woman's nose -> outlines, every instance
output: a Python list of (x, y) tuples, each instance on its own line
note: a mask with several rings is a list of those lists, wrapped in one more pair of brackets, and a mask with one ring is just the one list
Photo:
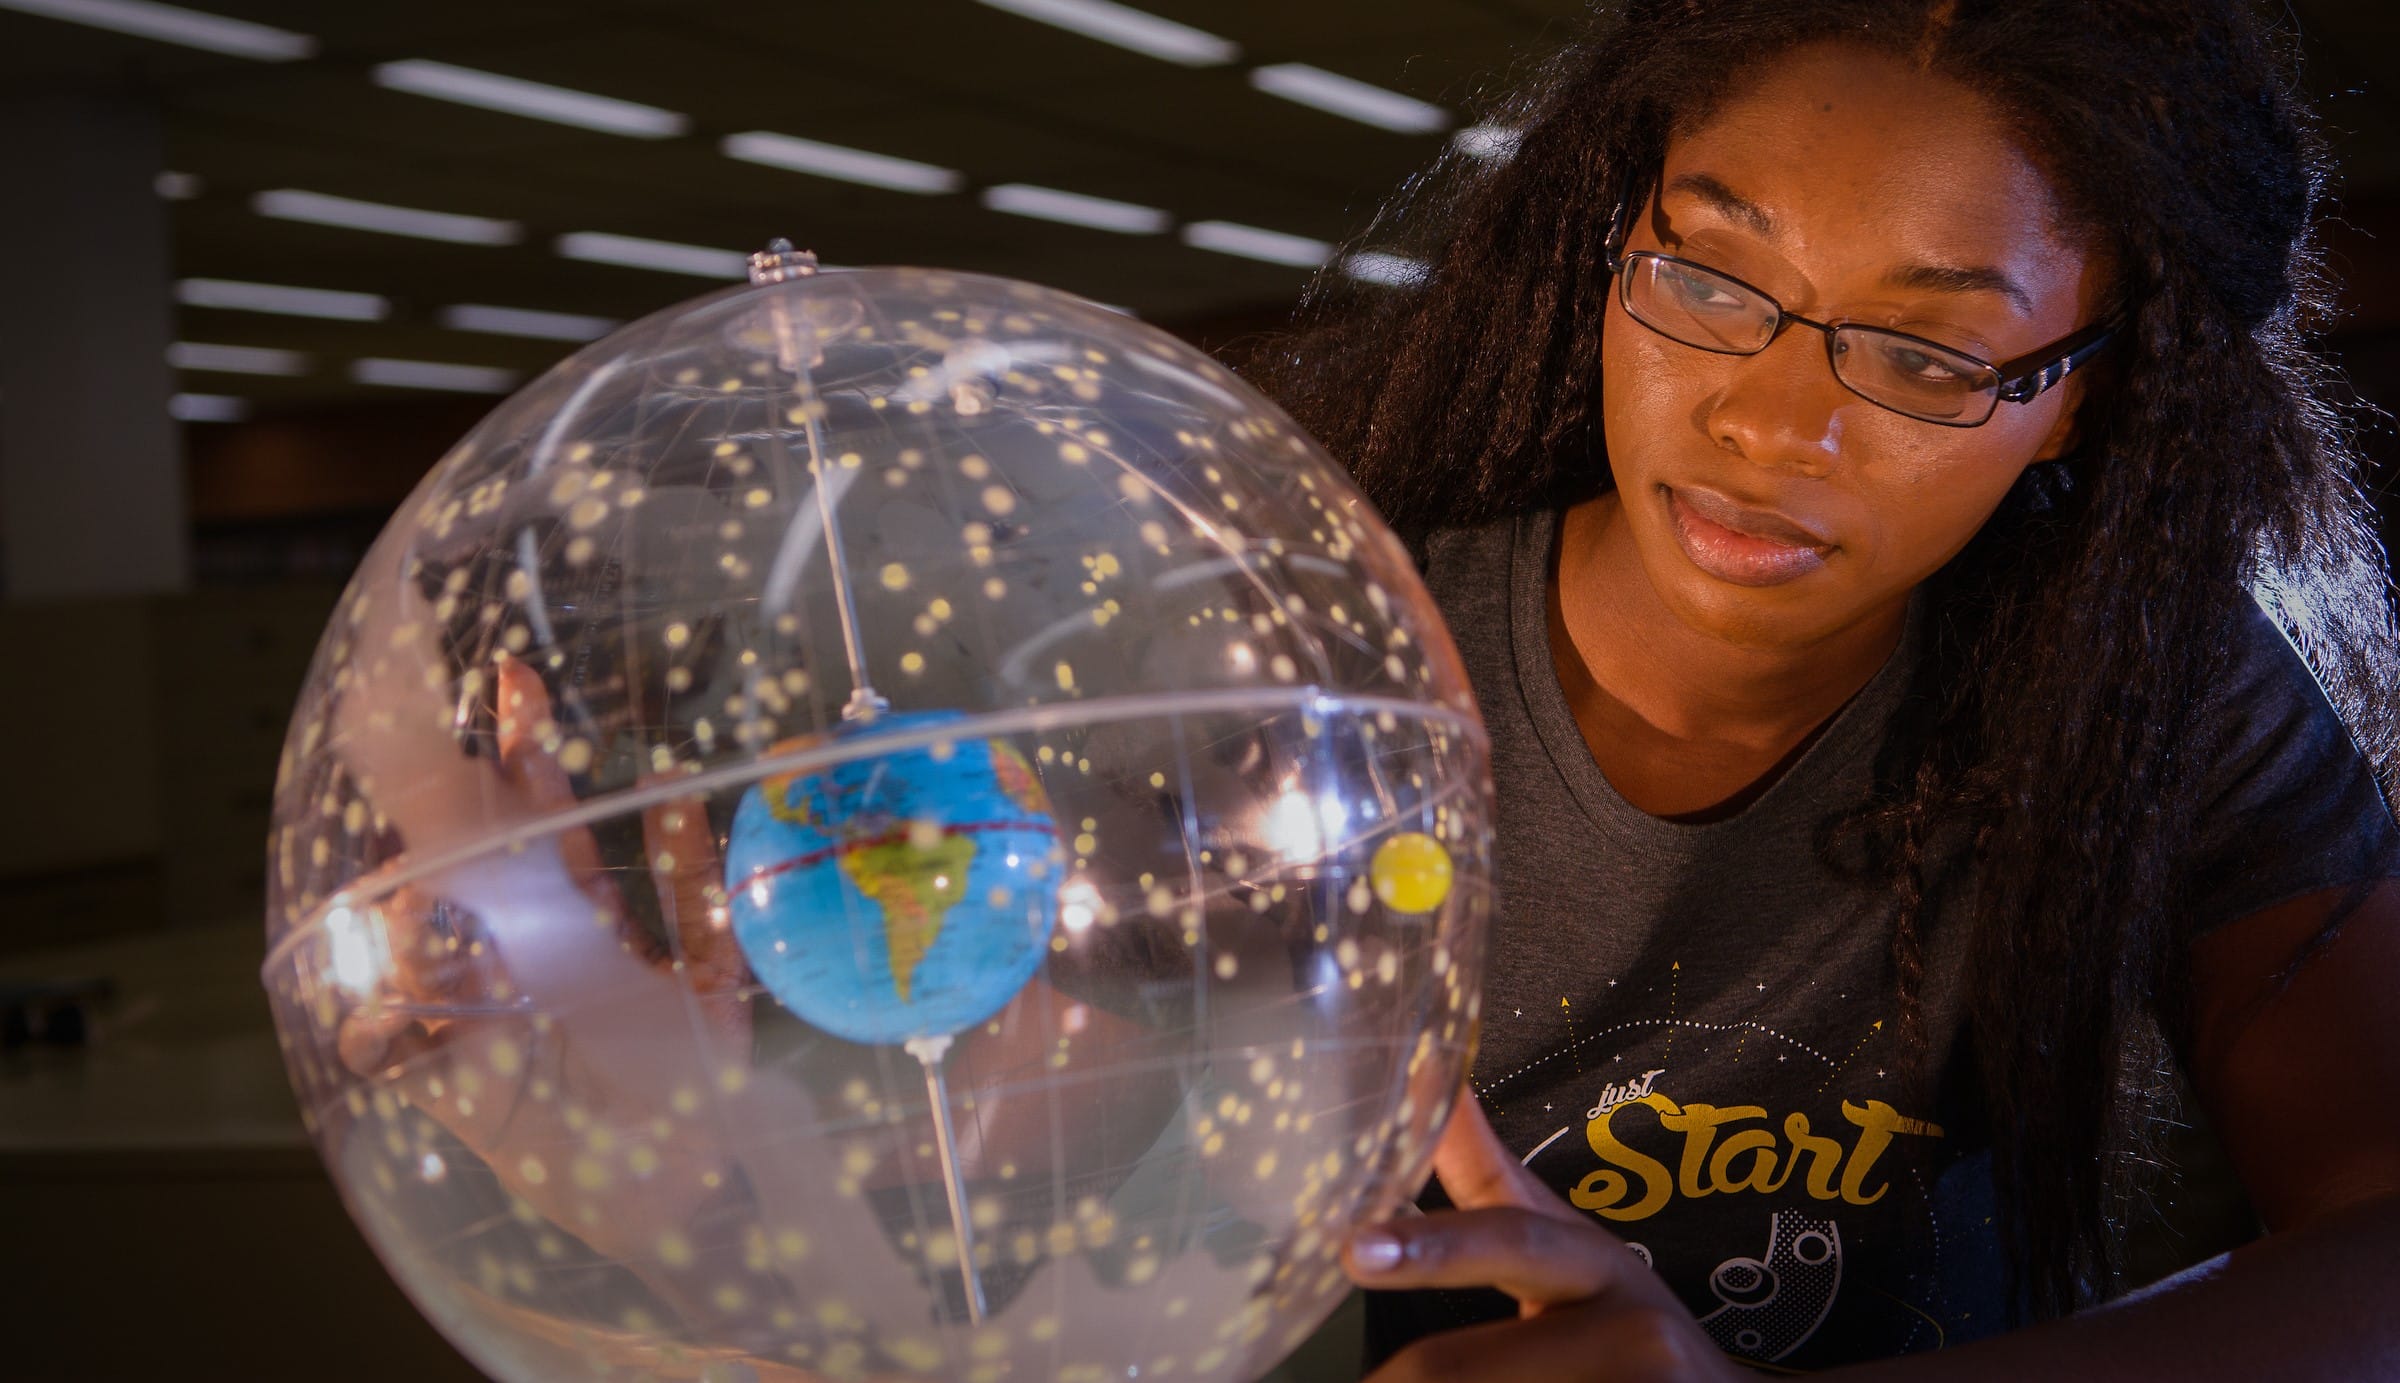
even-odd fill
[(1703, 404), (1699, 423), (1719, 447), (1755, 463), (1812, 476), (1827, 472), (1839, 456), (1843, 418), (1848, 405), (1858, 402), (1833, 376), (1820, 334), (1806, 327), (1790, 326), (1757, 355), (1727, 358), (1730, 365), (1719, 387)]

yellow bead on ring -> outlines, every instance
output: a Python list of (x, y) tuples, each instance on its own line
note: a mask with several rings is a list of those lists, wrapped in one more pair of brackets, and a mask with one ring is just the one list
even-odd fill
[(1368, 873), (1375, 895), (1388, 907), (1401, 913), (1426, 914), (1441, 906), (1452, 884), (1453, 866), (1449, 853), (1436, 839), (1424, 833), (1408, 832), (1388, 838), (1371, 857)]

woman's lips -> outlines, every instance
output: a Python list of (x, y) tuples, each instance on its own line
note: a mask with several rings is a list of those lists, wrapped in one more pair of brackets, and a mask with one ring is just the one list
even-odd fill
[(1832, 546), (1782, 515), (1746, 507), (1708, 490), (1662, 487), (1670, 523), (1685, 554), (1702, 571), (1727, 583), (1755, 587), (1783, 584), (1821, 568)]

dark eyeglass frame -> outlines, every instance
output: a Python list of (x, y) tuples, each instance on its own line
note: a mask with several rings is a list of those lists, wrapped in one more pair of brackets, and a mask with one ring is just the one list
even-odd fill
[[(1888, 328), (1842, 321), (1822, 322), (1790, 313), (1773, 296), (1722, 270), (1657, 251), (1624, 251), (1637, 185), (1629, 179), (1612, 212), (1604, 253), (1604, 269), (1616, 279), (1621, 302), (1636, 321), (1669, 340), (1714, 354), (1745, 356), (1762, 353), (1791, 325), (1807, 326), (1823, 334), (1829, 367), (1843, 388), (1880, 408), (1938, 426), (1972, 429), (1990, 421), (2000, 402), (2024, 404), (2061, 382), (2111, 342), (2116, 323), (2099, 321), (2056, 341), (2005, 361), (1993, 363), (1938, 341)], [(1975, 365), (1995, 382), (1976, 392), (1990, 401), (1983, 414), (1972, 419), (1928, 417), (1868, 396), (1843, 377), (1835, 343), (1838, 331), (1857, 332), (1925, 347)], [(1658, 328), (1632, 311), (1631, 276), (1625, 271), (1640, 259), (1663, 263), (1724, 281), (1756, 297), (1773, 309), (1776, 317), (1762, 344), (1748, 351), (1696, 344)]]

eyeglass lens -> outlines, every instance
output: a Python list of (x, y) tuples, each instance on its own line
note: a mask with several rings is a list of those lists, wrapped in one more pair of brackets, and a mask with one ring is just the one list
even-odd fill
[[(1883, 407), (1929, 421), (1970, 425), (1986, 419), (1997, 405), (1998, 373), (1983, 361), (1918, 339), (1872, 327), (1838, 326), (1830, 331), (1830, 360), (1837, 378), (1855, 393)], [(1784, 318), (1775, 301), (1739, 282), (1697, 265), (1646, 252), (1627, 256), (1623, 276), (1623, 300), (1631, 316), (1673, 340), (1715, 353), (1750, 354), (1766, 349)]]

